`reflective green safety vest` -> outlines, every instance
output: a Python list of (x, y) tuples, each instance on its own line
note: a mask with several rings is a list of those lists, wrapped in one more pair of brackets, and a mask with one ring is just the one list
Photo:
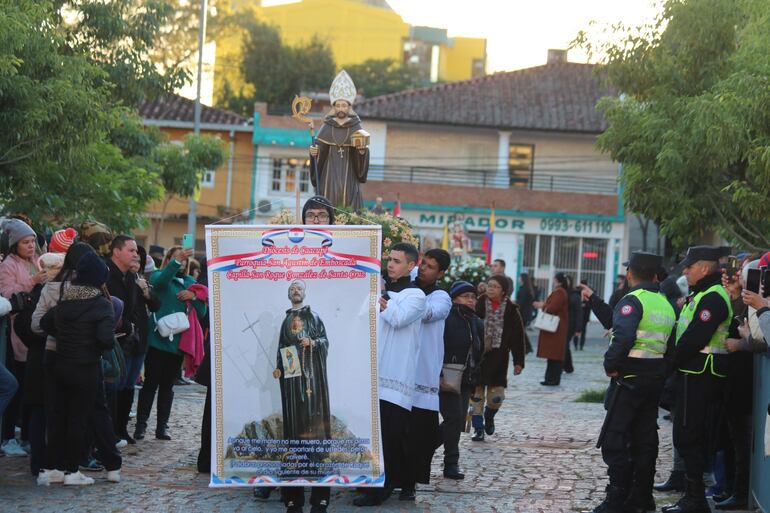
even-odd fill
[(712, 375), (719, 377), (726, 377), (723, 375), (719, 374), (714, 371), (713, 354), (728, 354), (726, 340), (728, 336), (728, 331), (732, 316), (732, 309), (728, 294), (721, 284), (715, 284), (709, 288), (696, 294), (689, 303), (683, 308), (678, 321), (676, 342), (678, 344), (681, 337), (686, 330), (693, 318), (698, 307), (700, 300), (707, 294), (713, 292), (717, 292), (727, 305), (728, 313), (727, 318), (720, 324), (705, 347), (699, 351), (707, 356), (703, 369), (699, 370), (679, 369), (681, 372), (691, 374), (701, 374), (705, 372), (708, 367)]
[(626, 295), (636, 297), (642, 305), (642, 317), (637, 328), (635, 343), (627, 356), (634, 358), (663, 358), (665, 354), (667, 343), (676, 323), (676, 315), (674, 309), (663, 294), (642, 289), (638, 289)]

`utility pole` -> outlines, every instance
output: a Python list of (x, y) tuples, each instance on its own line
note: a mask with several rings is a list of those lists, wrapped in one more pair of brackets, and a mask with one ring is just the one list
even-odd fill
[[(201, 104), (202, 70), (203, 62), (203, 49), (205, 40), (207, 5), (207, 0), (200, 0), (199, 34), (198, 35), (198, 55), (196, 92), (196, 96), (194, 112), (194, 134), (199, 136), (200, 132)], [(197, 236), (197, 221), (196, 217), (197, 203), (194, 196), (189, 199), (188, 223), (187, 232), (192, 234), (193, 250), (195, 250), (195, 244)]]

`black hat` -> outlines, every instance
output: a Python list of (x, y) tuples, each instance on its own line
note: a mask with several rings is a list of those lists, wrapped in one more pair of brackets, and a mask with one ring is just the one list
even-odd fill
[(450, 297), (453, 299), (462, 294), (468, 292), (476, 292), (476, 288), (470, 283), (466, 281), (457, 281), (452, 284), (450, 291)]
[(88, 285), (99, 288), (106, 283), (109, 273), (108, 267), (103, 259), (93, 252), (88, 252), (81, 257), (78, 262), (76, 268), (76, 275), (73, 283), (84, 285)]
[(722, 248), (714, 246), (694, 246), (689, 248), (685, 257), (679, 265), (682, 268), (689, 266), (699, 261), (709, 261), (718, 262), (723, 255), (723, 251)]
[(623, 263), (624, 266), (632, 270), (650, 270), (657, 273), (662, 266), (663, 260), (661, 256), (652, 253), (639, 251), (636, 251), (631, 254), (629, 261)]
[(302, 211), (302, 221), (304, 225), (306, 222), (306, 211), (312, 208), (323, 208), (329, 213), (329, 225), (334, 225), (334, 208), (329, 200), (325, 197), (320, 195), (316, 195), (307, 200), (304, 205)]

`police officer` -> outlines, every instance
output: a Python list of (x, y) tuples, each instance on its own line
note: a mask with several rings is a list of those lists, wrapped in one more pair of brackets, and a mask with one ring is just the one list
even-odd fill
[[(727, 350), (726, 343), (732, 323), (732, 310), (729, 297), (721, 282), (721, 274), (718, 262), (723, 253), (722, 248), (707, 246), (695, 246), (690, 248), (681, 264), (690, 288), (690, 294), (681, 312), (677, 327), (674, 361), (678, 380), (675, 407), (673, 413), (673, 443), (685, 461), (686, 493), (675, 505), (663, 507), (662, 511), (668, 513), (709, 513), (710, 509), (705, 498), (703, 474), (707, 467), (709, 455), (714, 453), (713, 439), (723, 401), (724, 379), (727, 373)], [(738, 338), (733, 327), (732, 337)]]
[(656, 510), (652, 492), (658, 447), (657, 419), (659, 402), (667, 371), (667, 357), (672, 352), (676, 314), (666, 297), (660, 293), (656, 281), (662, 262), (662, 257), (650, 253), (634, 252), (626, 265), (629, 291), (616, 305), (614, 311), (587, 287), (582, 285), (584, 298), (603, 325), (612, 329), (611, 343), (604, 357), (605, 373), (613, 379), (607, 394), (607, 412), (599, 441), (604, 462), (608, 465), (609, 483), (605, 500), (594, 509), (592, 513), (642, 513)]

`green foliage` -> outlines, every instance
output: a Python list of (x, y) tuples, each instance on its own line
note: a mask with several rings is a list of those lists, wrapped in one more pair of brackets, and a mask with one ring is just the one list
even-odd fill
[[(127, 232), (143, 223), (147, 204), (163, 195), (163, 184), (181, 168), (200, 178), (201, 169), (218, 167), (224, 157), (219, 141), (193, 137), (186, 142), (179, 159), (171, 159), (162, 145), (164, 138), (157, 128), (145, 128), (133, 107), (145, 96), (168, 91), (181, 84), (182, 73), (168, 66), (163, 73), (146, 58), (158, 41), (159, 29), (171, 12), (168, 5), (160, 0), (62, 1), (0, 0), (0, 136), (0, 211), (25, 213), (42, 225), (77, 224), (88, 217), (108, 224), (116, 232)], [(185, 185), (184, 190), (189, 196), (195, 188)]]
[[(163, 72), (149, 57), (160, 43), (160, 31), (175, 12), (172, 4), (165, 0), (74, 0), (64, 2), (64, 10), (78, 16), (64, 16), (61, 21), (68, 37), (68, 45), (73, 52), (84, 55), (107, 73), (112, 89), (113, 100), (119, 100), (128, 106), (136, 106), (146, 97), (154, 97), (181, 87), (189, 78), (187, 71), (176, 65), (167, 63)], [(67, 23), (71, 19), (75, 21)]]
[(221, 165), (224, 160), (225, 156), (221, 141), (216, 137), (188, 134), (183, 146), (168, 143), (157, 146), (152, 156), (153, 161), (158, 164), (160, 180), (167, 196), (175, 195), (184, 198), (192, 196), (196, 191), (201, 181), (203, 172), (207, 169), (215, 169)]
[(594, 43), (581, 34), (575, 41), (576, 45), (606, 54), (602, 72), (613, 86), (623, 93), (619, 98), (606, 98), (599, 103), (611, 127), (599, 138), (599, 148), (623, 164), (624, 198), (630, 210), (654, 220), (679, 247), (695, 242), (715, 231), (746, 250), (770, 247), (770, 225), (765, 214), (770, 198), (770, 25), (770, 3), (763, 0), (667, 0), (655, 24), (634, 29), (614, 26), (614, 36), (622, 35), (619, 42)]
[(413, 68), (396, 63), (393, 59), (369, 59), (360, 64), (351, 65), (344, 67), (349, 74), (354, 77), (358, 92), (369, 98), (376, 96), (387, 94), (425, 85), (418, 72)]
[(580, 394), (573, 402), (590, 403), (604, 403), (605, 390), (583, 390)]
[(255, 101), (266, 102), (272, 106), (289, 107), (294, 96), (302, 91), (323, 89), (328, 87), (335, 74), (335, 66), (330, 47), (323, 41), (314, 36), (308, 43), (298, 47), (291, 47), (283, 44), (278, 28), (253, 19), (244, 23), (248, 34), (243, 44), (243, 60), (241, 67), (245, 80), (254, 86), (255, 94), (251, 97), (244, 97), (242, 90), (236, 94), (228, 85), (228, 92), (223, 95), (223, 106), (246, 115), (251, 115), (251, 107)]

